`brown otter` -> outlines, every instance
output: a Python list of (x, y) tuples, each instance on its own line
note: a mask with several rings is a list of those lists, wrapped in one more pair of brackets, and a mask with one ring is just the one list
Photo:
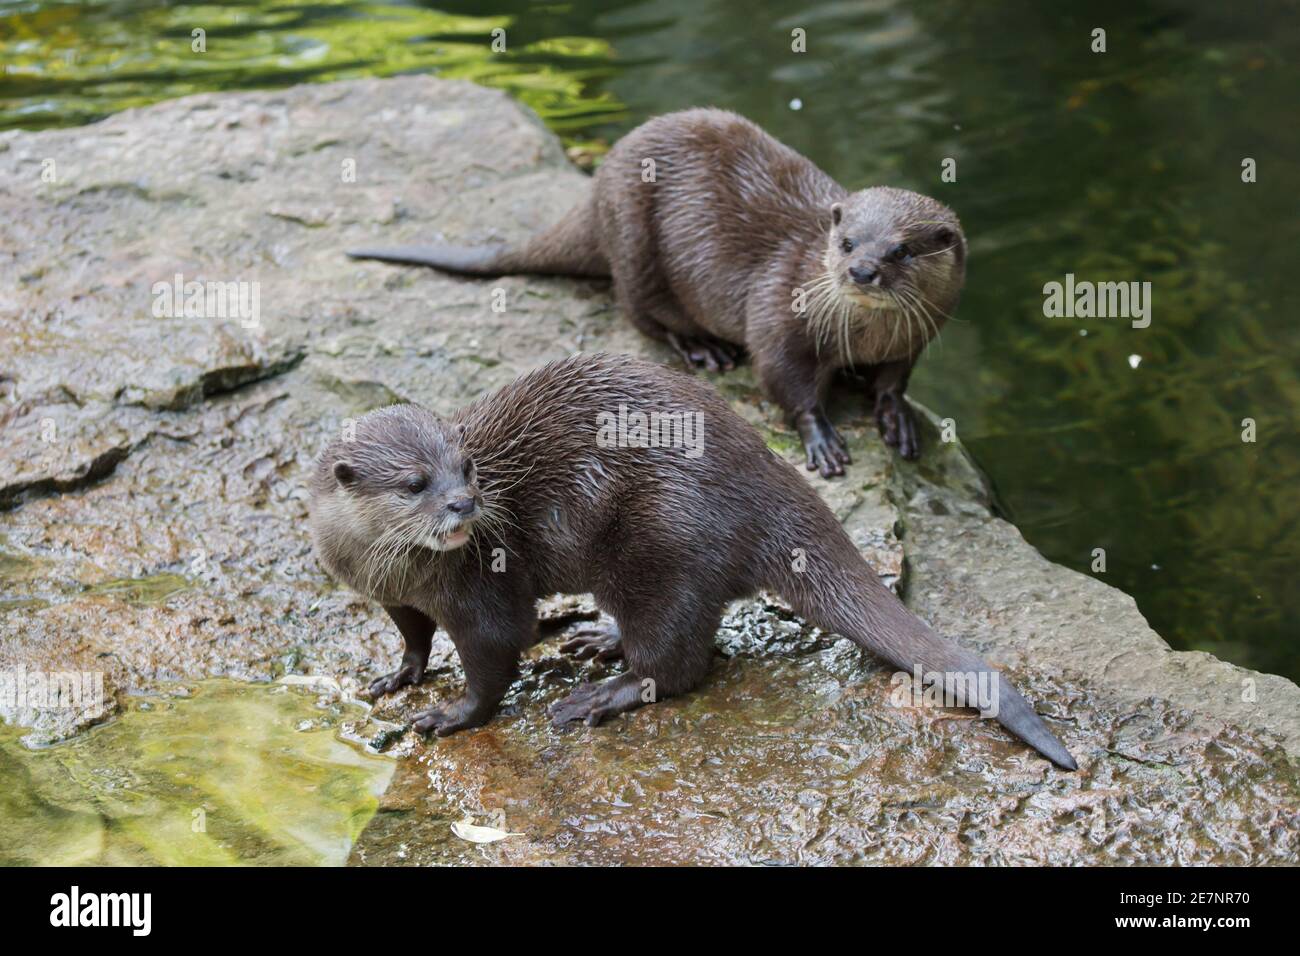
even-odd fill
[(956, 308), (964, 278), (966, 243), (956, 215), (940, 202), (913, 192), (883, 186), (850, 193), (806, 159), (739, 115), (712, 109), (694, 109), (654, 118), (617, 141), (596, 174), (592, 196), (555, 226), (516, 249), (500, 247), (413, 246), (351, 250), (349, 256), (423, 265), (473, 275), (527, 273), (611, 276), (621, 310), (647, 335), (669, 342), (691, 366), (730, 370), (746, 348), (765, 393), (783, 408), (802, 436), (809, 468), (828, 476), (841, 474), (850, 457), (823, 409), (823, 398), (836, 371), (851, 367), (865, 374), (874, 394), (874, 414), (884, 440), (908, 459), (919, 456), (917, 428), (903, 396), (914, 362)]
[[(817, 493), (708, 387), (684, 374), (628, 357), (595, 354), (554, 362), (475, 402), (444, 421), (416, 405), (395, 405), (372, 412), (357, 421), (352, 441), (334, 440), (321, 454), (312, 477), (311, 525), (318, 555), (331, 574), (386, 607), (407, 643), (400, 669), (371, 685), (378, 694), (421, 680), (436, 622), (443, 624), (460, 656), (467, 682), (463, 695), (420, 714), (414, 728), (443, 735), (487, 722), (516, 675), (519, 654), (537, 640), (536, 599), (555, 593), (590, 593), (617, 624), (618, 635), (605, 642), (577, 641), (578, 649), (625, 657), (624, 675), (580, 688), (550, 709), (556, 723), (599, 720), (697, 687), (709, 669), (712, 643), (726, 604), (764, 589), (780, 594), (806, 621), (849, 638), (899, 668), (931, 674), (997, 675), (979, 656), (936, 635), (883, 586)], [(1008, 681), (992, 680), (997, 720), (1059, 766), (1075, 769), (1075, 761)], [(974, 700), (957, 681), (958, 700)]]

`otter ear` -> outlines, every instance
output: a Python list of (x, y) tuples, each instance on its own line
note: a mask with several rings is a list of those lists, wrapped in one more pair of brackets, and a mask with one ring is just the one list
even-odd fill
[(333, 474), (340, 486), (347, 487), (354, 483), (356, 479), (355, 471), (351, 464), (345, 461), (341, 460), (335, 463), (333, 467)]
[(955, 241), (955, 236), (951, 229), (942, 226), (935, 234), (935, 240), (937, 244), (944, 247), (951, 246)]
[(831, 210), (832, 219), (834, 225), (839, 225), (842, 219), (843, 207), (839, 202), (832, 205)]

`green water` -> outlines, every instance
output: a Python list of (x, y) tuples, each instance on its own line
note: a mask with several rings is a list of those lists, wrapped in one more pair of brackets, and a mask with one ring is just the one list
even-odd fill
[[(1052, 559), (1090, 573), (1095, 548), (1106, 550), (1104, 580), (1132, 594), (1155, 628), (1177, 647), (1209, 650), (1234, 662), (1300, 679), (1300, 589), (1293, 585), (1300, 545), (1300, 438), (1294, 425), (1300, 406), (1300, 297), (1290, 275), (1300, 234), (1297, 218), (1300, 11), (1293, 3), (1113, 2), (1079, 5), (922, 0), (814, 3), (660, 0), (649, 2), (373, 4), (288, 1), (192, 6), (145, 3), (11, 3), (0, 6), (0, 128), (82, 123), (121, 108), (186, 93), (425, 70), (499, 86), (530, 104), (575, 147), (613, 138), (655, 112), (705, 103), (739, 110), (806, 154), (850, 187), (886, 182), (934, 193), (958, 210), (971, 241), (970, 275), (962, 308), (914, 376), (913, 394), (958, 424), (960, 434), (994, 479), (1006, 509), (1030, 541)], [(1151, 327), (1135, 330), (1123, 319), (1075, 320), (1043, 317), (1042, 286), (1069, 273), (1086, 280), (1151, 282)], [(206, 28), (209, 53), (190, 54), (190, 32)], [(1107, 29), (1107, 53), (1090, 52), (1092, 28)], [(491, 54), (489, 32), (504, 27), (507, 52)], [(793, 28), (807, 30), (806, 54), (790, 52)], [(1258, 182), (1241, 182), (1244, 157), (1257, 161)], [(957, 182), (940, 181), (940, 163), (957, 161)], [(1244, 418), (1256, 421), (1257, 442), (1240, 440)]]
[(375, 810), (395, 768), (392, 760), (371, 755), (338, 737), (339, 723), (361, 708), (317, 707), (314, 695), (280, 685), (258, 685), (218, 680), (196, 683), (183, 695), (130, 698), (124, 715), (66, 743), (34, 752), (21, 745), (22, 731), (0, 724), (0, 865), (340, 865)]

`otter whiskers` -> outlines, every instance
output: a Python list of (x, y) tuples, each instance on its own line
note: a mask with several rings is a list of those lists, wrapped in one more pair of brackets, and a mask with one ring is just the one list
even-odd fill
[(807, 299), (807, 321), (816, 352), (820, 354), (823, 347), (838, 347), (841, 355), (851, 360), (850, 342), (854, 323), (862, 318), (861, 312), (870, 311), (846, 298), (840, 291), (838, 278), (829, 272), (824, 272), (805, 288)]
[[(374, 593), (381, 589), (400, 591), (407, 585), (412, 563), (406, 559), (419, 544), (421, 536), (428, 531), (428, 523), (417, 515), (410, 515), (385, 529), (365, 551), (360, 561), (360, 571), (367, 590)], [(395, 568), (397, 572), (397, 581), (390, 580)]]

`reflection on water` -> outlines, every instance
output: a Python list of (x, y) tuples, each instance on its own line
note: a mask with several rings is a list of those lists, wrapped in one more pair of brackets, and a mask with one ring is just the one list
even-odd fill
[[(108, 4), (11, 3), (0, 16), (0, 43), (7, 69), (0, 95), (0, 126), (76, 123), (124, 107), (189, 92), (426, 70), (500, 86), (527, 102), (573, 143), (613, 137), (657, 112), (705, 103), (743, 111), (852, 187), (884, 182), (934, 193), (958, 210), (972, 243), (968, 287), (962, 308), (913, 378), (916, 396), (950, 418), (997, 483), (1004, 504), (1030, 541), (1054, 559), (1089, 572), (1095, 548), (1105, 549), (1105, 580), (1133, 594), (1155, 628), (1178, 647), (1206, 649), (1239, 663), (1300, 678), (1300, 591), (1292, 582), (1300, 552), (1300, 463), (1298, 294), (1290, 277), (1300, 232), (1295, 213), (1300, 135), (1295, 122), (1300, 13), (1293, 4), (1264, 6), (1247, 17), (1212, 3), (1101, 2), (1088, 13), (1042, 3), (973, 4), (960, 0), (728, 3), (723, 0), (578, 1), (560, 5), (458, 0), (429, 6), (281, 2), (172, 7), (120, 1)], [(1043, 317), (1042, 286), (1069, 273), (1094, 281), (1150, 281), (1154, 297), (1151, 327), (1138, 330), (1117, 319), (1083, 321)], [(207, 28), (208, 55), (188, 52), (194, 27)], [(488, 46), (493, 27), (506, 29), (507, 52), (493, 55)], [(1106, 54), (1089, 50), (1094, 26), (1108, 29)], [(791, 53), (790, 33), (807, 30), (807, 54)], [(1257, 161), (1258, 182), (1240, 181), (1244, 157)], [(944, 158), (957, 160), (957, 182), (939, 181)], [(1240, 441), (1245, 418), (1256, 421), (1258, 442)]]
[(339, 740), (337, 725), (360, 708), (318, 707), (313, 696), (278, 685), (256, 685), (219, 680), (198, 683), (192, 695), (132, 699), (125, 714), (111, 723), (52, 748), (31, 752), (20, 743), (21, 730), (0, 726), (0, 865), (339, 865), (374, 812), (393, 772), (394, 762)]
[[(439, 75), (502, 88), (517, 96), (559, 129), (580, 128), (619, 110), (610, 96), (583, 93), (584, 85), (610, 72), (608, 42), (587, 36), (534, 35), (512, 29), (512, 17), (503, 14), (463, 15), (435, 11), (418, 5), (307, 0), (163, 6), (149, 0), (104, 3), (35, 2), (0, 5), (0, 50), (6, 70), (0, 90), (0, 127), (34, 128), (87, 122), (118, 110), (197, 92), (285, 85), (436, 69)], [(494, 29), (506, 29), (504, 51), (493, 53), (489, 48)]]

